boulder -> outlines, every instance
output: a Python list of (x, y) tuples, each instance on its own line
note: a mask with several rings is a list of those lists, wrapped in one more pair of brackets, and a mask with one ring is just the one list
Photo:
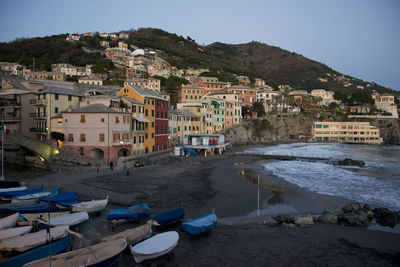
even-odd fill
[(374, 212), (370, 210), (361, 209), (358, 213), (359, 214), (365, 216), (368, 220), (372, 220), (374, 217)]
[(331, 206), (327, 206), (324, 211), (323, 214), (332, 214), (336, 216), (342, 216), (344, 212), (343, 211), (341, 208)]
[(296, 228), (296, 225), (292, 223), (287, 223), (283, 222), (281, 225), (281, 227), (285, 228), (286, 229), (292, 229)]
[(367, 226), (367, 218), (364, 216), (360, 214), (357, 214), (353, 212), (349, 212), (351, 213), (345, 213), (343, 218), (345, 222), (351, 225), (365, 227)]
[(390, 215), (394, 214), (393, 213), (392, 211), (386, 208), (378, 208), (374, 210), (375, 217), (378, 218), (384, 217)]
[(263, 219), (263, 224), (266, 225), (273, 226), (278, 224), (278, 222), (274, 219), (271, 217), (266, 218), (264, 221)]
[(277, 215), (279, 216), (271, 217), (276, 220), (278, 224), (287, 223), (294, 223), (294, 218), (292, 216), (284, 215)]
[(294, 219), (294, 223), (297, 225), (310, 225), (314, 224), (313, 217), (309, 214), (305, 214), (307, 215), (298, 216)]
[(344, 213), (357, 212), (361, 209), (361, 207), (360, 203), (354, 202), (355, 203), (351, 203), (343, 207), (342, 210)]
[(372, 210), (370, 206), (368, 204), (364, 204), (363, 209), (368, 211), (369, 209), (369, 211)]
[(381, 217), (376, 220), (380, 225), (392, 227), (393, 228), (396, 224), (396, 217), (394, 213), (392, 213), (392, 214)]
[(326, 213), (328, 214), (325, 214), (319, 217), (317, 220), (318, 223), (329, 224), (337, 224), (338, 222), (338, 216), (335, 215), (331, 213)]

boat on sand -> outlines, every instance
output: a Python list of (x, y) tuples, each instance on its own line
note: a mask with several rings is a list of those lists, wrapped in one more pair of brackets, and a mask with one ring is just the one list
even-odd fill
[(10, 215), (4, 218), (0, 219), (0, 230), (3, 229), (9, 228), (15, 226), (19, 216), (19, 215), (18, 211), (17, 213)]
[(86, 202), (82, 202), (77, 204), (71, 205), (71, 211), (74, 212), (84, 212), (93, 213), (98, 212), (104, 209), (105, 209), (106, 206), (108, 202), (108, 196), (106, 199), (98, 200), (94, 200)]
[(181, 230), (191, 235), (198, 235), (205, 232), (210, 230), (216, 226), (217, 222), (217, 217), (214, 213), (214, 212), (198, 218), (197, 218), (187, 222), (182, 223)]

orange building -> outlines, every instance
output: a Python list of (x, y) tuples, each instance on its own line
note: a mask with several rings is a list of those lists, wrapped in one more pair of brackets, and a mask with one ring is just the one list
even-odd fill
[(251, 107), (255, 101), (256, 103), (257, 101), (257, 89), (248, 87), (249, 86), (244, 86), (238, 85), (240, 86), (232, 86), (228, 89), (228, 93), (229, 92), (239, 95), (239, 100), (243, 101), (242, 102), (242, 106), (247, 106)]
[(201, 98), (204, 93), (203, 94), (204, 89), (196, 85), (192, 84), (187, 84), (189, 85), (183, 85), (179, 92), (178, 93), (178, 102), (180, 103), (184, 103), (193, 100), (197, 100), (201, 99)]

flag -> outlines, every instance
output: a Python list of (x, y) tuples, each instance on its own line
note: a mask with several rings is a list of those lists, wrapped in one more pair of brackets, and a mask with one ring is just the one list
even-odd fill
[(2, 124), (2, 130), (8, 135), (10, 131), (6, 126), (3, 121)]

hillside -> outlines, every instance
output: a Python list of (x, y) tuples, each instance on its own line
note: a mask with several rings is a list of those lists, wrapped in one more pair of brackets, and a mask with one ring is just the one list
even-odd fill
[[(129, 34), (128, 45), (133, 44), (141, 48), (151, 48), (157, 50), (159, 54), (171, 64), (179, 68), (208, 68), (218, 76), (221, 80), (235, 82), (235, 79), (232, 74), (245, 75), (249, 76), (252, 80), (257, 77), (265, 80), (274, 87), (279, 84), (287, 84), (296, 89), (311, 90), (317, 88), (322, 88), (349, 93), (354, 92), (358, 86), (362, 86), (369, 91), (376, 90), (380, 92), (390, 92), (397, 95), (400, 93), (373, 83), (369, 84), (358, 79), (338, 73), (327, 66), (294, 53), (289, 52), (282, 49), (257, 42), (235, 45), (225, 44), (216, 42), (207, 46), (201, 46), (189, 37), (185, 38), (159, 29), (147, 28), (125, 31)], [(111, 46), (117, 46), (116, 42), (108, 38), (104, 39), (97, 34), (92, 37), (83, 37), (79, 42), (73, 43), (65, 41), (66, 34), (53, 36), (18, 40), (8, 43), (0, 43), (0, 61), (16, 62), (31, 67), (33, 56), (35, 58), (37, 70), (49, 70), (52, 63), (68, 63), (78, 66), (83, 66), (87, 64), (95, 64), (105, 66), (109, 71), (114, 69), (113, 63), (98, 53), (89, 54), (83, 51), (81, 47), (86, 46), (98, 49), (100, 40), (108, 40)]]

